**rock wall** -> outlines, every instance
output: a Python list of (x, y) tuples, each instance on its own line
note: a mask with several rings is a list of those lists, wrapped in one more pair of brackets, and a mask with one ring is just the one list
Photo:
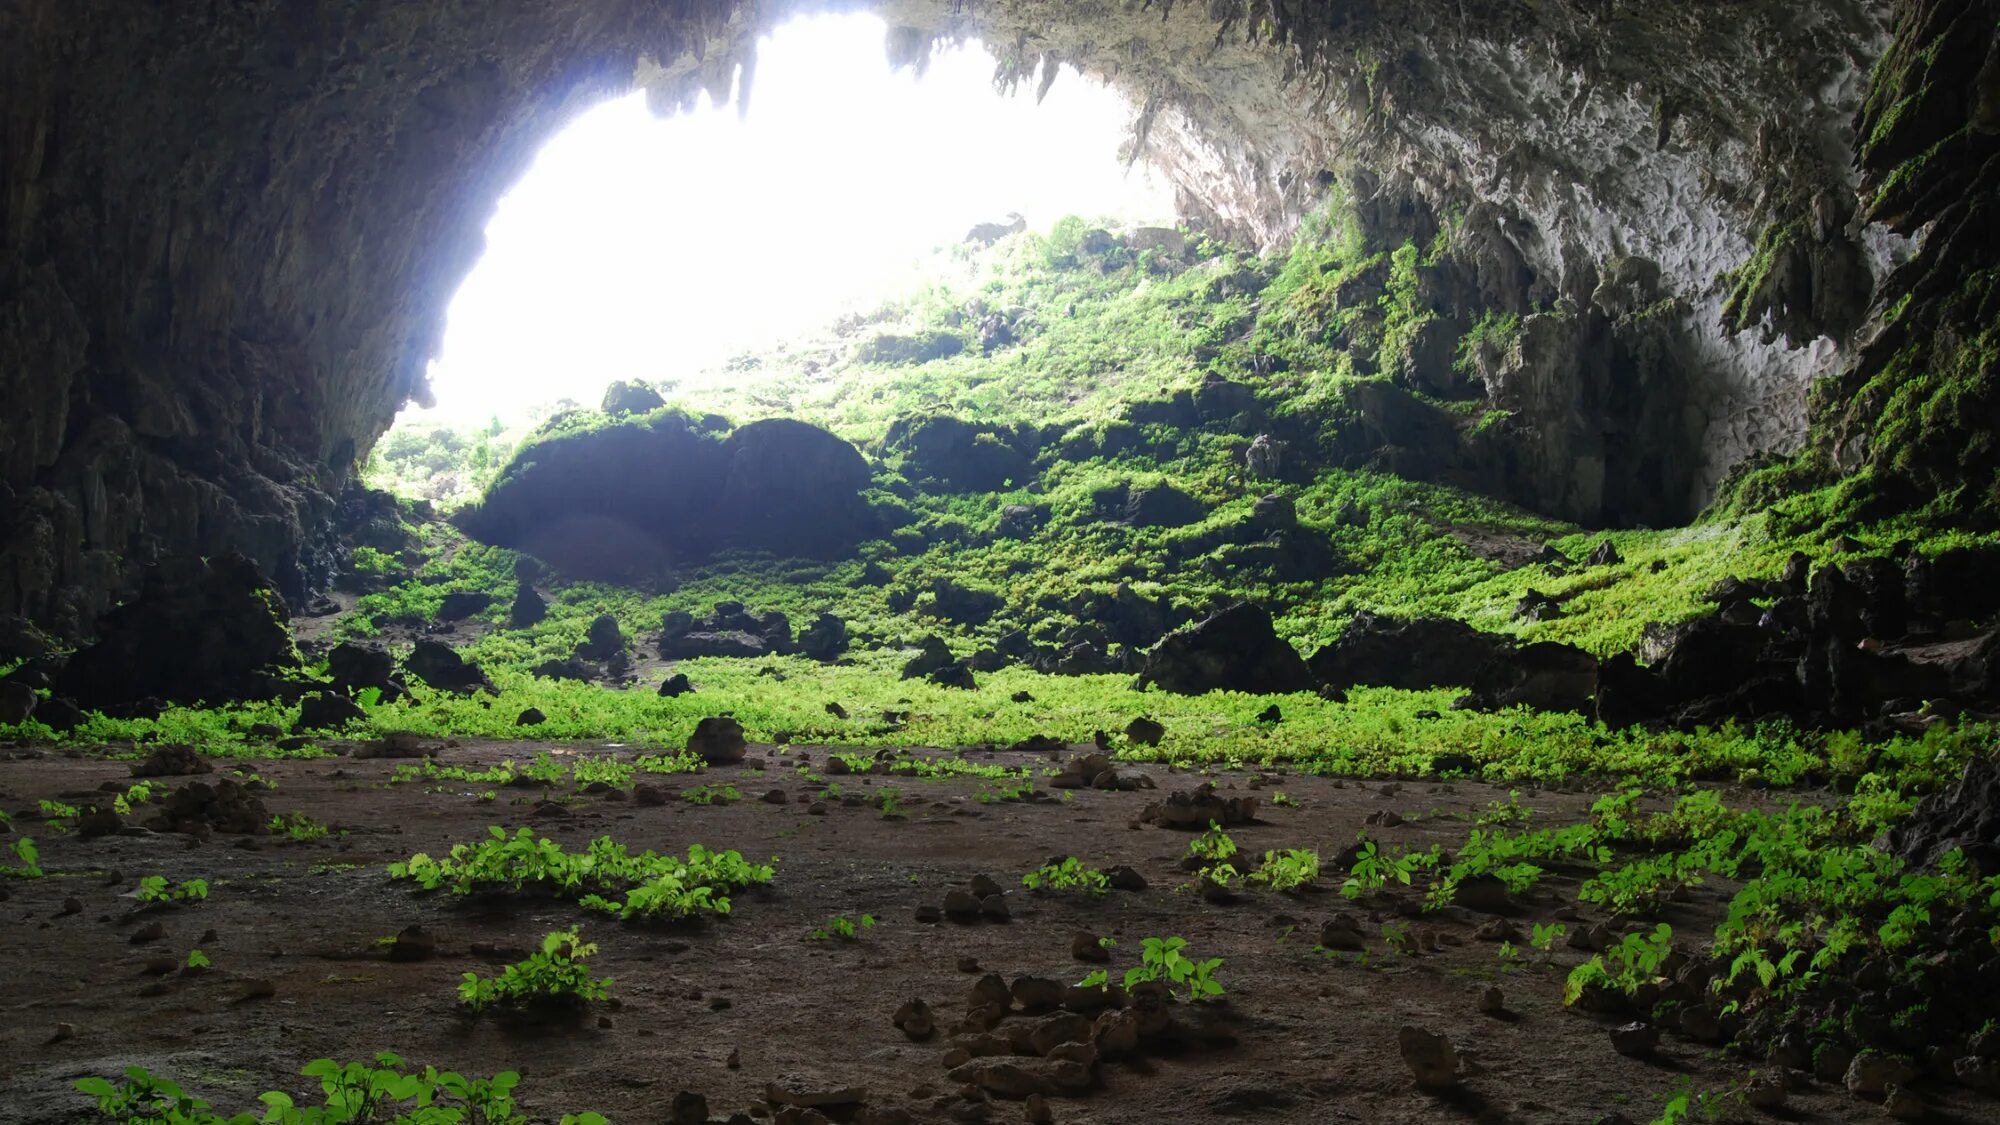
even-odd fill
[[(449, 296), (476, 256), (493, 202), (566, 118), (602, 98), (644, 83), (663, 112), (754, 74), (754, 33), (804, 8), (869, 7), (892, 21), (891, 55), (918, 62), (935, 39), (981, 36), (996, 53), (998, 81), (1045, 81), (1063, 61), (1109, 78), (1141, 107), (1133, 144), (1175, 176), (1190, 214), (1264, 244), (1279, 242), (1332, 182), (1365, 185), (1382, 207), (1419, 199), (1509, 255), (1517, 268), (1500, 299), (1528, 309), (1585, 300), (1614, 255), (1648, 259), (1685, 309), (1677, 356), (1688, 368), (1687, 425), (1698, 434), (1695, 495), (1745, 451), (1799, 440), (1805, 385), (1837, 361), (1866, 297), (1867, 247), (1895, 249), (1853, 218), (1849, 126), (1870, 61), (1884, 47), (1884, 0), (1697, 0), (1668, 6), (1609, 0), (1474, 0), (1052, 4), (1028, 0), (739, 3), (735, 0), (449, 0), (186, 0), (142, 7), (105, 0), (18, 0), (0, 8), (0, 445), (0, 608), (79, 632), (156, 556), (240, 548), (293, 595), (324, 577), (327, 502), (403, 402), (419, 398)], [(1718, 276), (1749, 261), (1754, 276), (1731, 284)]]

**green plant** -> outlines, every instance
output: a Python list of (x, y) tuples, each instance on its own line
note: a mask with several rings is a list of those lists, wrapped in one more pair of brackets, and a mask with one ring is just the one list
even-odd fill
[(577, 901), (584, 908), (631, 918), (682, 918), (704, 913), (727, 914), (731, 908), (728, 891), (772, 881), (773, 867), (747, 863), (737, 851), (714, 852), (698, 844), (690, 846), (685, 860), (648, 851), (634, 855), (608, 837), (596, 837), (582, 853), (574, 853), (524, 827), (511, 836), (502, 827), (489, 827), (488, 837), (474, 844), (456, 844), (442, 861), (420, 852), (390, 867), (390, 878), (412, 880), (428, 891), (449, 885), (453, 893), (463, 895), (532, 889)]
[(1188, 856), (1209, 862), (1223, 862), (1237, 854), (1238, 847), (1218, 823), (1211, 821), (1207, 829), (1190, 840), (1187, 852)]
[[(259, 1096), (265, 1111), (225, 1116), (172, 1081), (137, 1066), (127, 1068), (121, 1081), (91, 1076), (76, 1081), (74, 1088), (95, 1100), (99, 1115), (125, 1125), (527, 1125), (528, 1119), (514, 1110), (513, 1093), (521, 1078), (516, 1072), (501, 1072), (490, 1078), (470, 1078), (430, 1067), (406, 1072), (403, 1058), (383, 1051), (371, 1063), (351, 1062), (343, 1065), (322, 1057), (308, 1064), (300, 1073), (319, 1080), (323, 1105), (302, 1107), (287, 1093), (272, 1090)], [(609, 1125), (608, 1119), (596, 1113), (564, 1114), (560, 1125)]]
[(681, 790), (680, 797), (691, 804), (704, 805), (735, 802), (741, 799), (741, 793), (731, 784), (712, 784)]
[(208, 896), (209, 886), (206, 880), (197, 878), (170, 886), (166, 877), (154, 875), (142, 878), (133, 896), (141, 903), (158, 904), (205, 900)]
[(457, 994), (473, 1012), (482, 1012), (496, 1005), (517, 1010), (571, 1008), (606, 997), (612, 980), (594, 977), (584, 962), (598, 950), (594, 943), (581, 943), (577, 930), (551, 932), (544, 937), (539, 951), (503, 970), (497, 977), (483, 978), (472, 972), (465, 972)]
[(1163, 939), (1152, 937), (1142, 939), (1142, 962), (1125, 973), (1123, 984), (1127, 990), (1142, 982), (1161, 981), (1187, 989), (1184, 998), (1190, 1002), (1224, 995), (1224, 989), (1212, 975), (1223, 963), (1222, 957), (1196, 961), (1184, 955), (1187, 939), (1178, 936)]
[(192, 970), (200, 970), (210, 968), (212, 963), (210, 959), (201, 949), (191, 949), (185, 963), (186, 968)]
[(1251, 881), (1264, 883), (1275, 891), (1291, 891), (1311, 883), (1319, 876), (1320, 858), (1316, 850), (1302, 849), (1271, 850), (1264, 853), (1262, 866), (1248, 877)]
[(876, 921), (872, 915), (864, 913), (859, 916), (858, 920), (851, 920), (844, 916), (836, 916), (807, 933), (806, 940), (811, 941), (841, 940), (846, 941), (856, 941), (860, 930), (871, 928), (876, 925)]
[(39, 852), (32, 837), (23, 836), (14, 842), (9, 849), (21, 865), (0, 868), (0, 873), (10, 877), (27, 878), (40, 878), (45, 874), (39, 863)]
[(1028, 890), (1038, 890), (1046, 886), (1052, 890), (1084, 889), (1094, 894), (1103, 894), (1109, 889), (1108, 877), (1100, 870), (1085, 865), (1077, 857), (1069, 856), (1056, 863), (1046, 864), (1041, 868), (1022, 877), (1022, 883)]
[(330, 826), (315, 820), (301, 812), (294, 812), (289, 815), (274, 815), (268, 825), (272, 832), (286, 835), (296, 841), (310, 841), (324, 838), (330, 834), (331, 830)]
[(1649, 933), (1626, 934), (1618, 943), (1580, 965), (1571, 972), (1566, 983), (1564, 1005), (1574, 1004), (1590, 986), (1614, 989), (1630, 996), (1643, 984), (1659, 980), (1661, 966), (1672, 951), (1673, 928), (1666, 923), (1660, 923)]

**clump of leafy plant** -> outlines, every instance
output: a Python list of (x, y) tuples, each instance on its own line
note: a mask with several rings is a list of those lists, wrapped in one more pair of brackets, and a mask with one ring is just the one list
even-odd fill
[(1262, 883), (1277, 891), (1293, 891), (1310, 884), (1317, 879), (1320, 868), (1320, 857), (1316, 850), (1302, 848), (1265, 851), (1261, 868), (1247, 876), (1251, 881)]
[[(265, 1112), (224, 1116), (174, 1082), (137, 1066), (127, 1068), (121, 1081), (95, 1076), (77, 1080), (74, 1088), (95, 1100), (101, 1116), (128, 1125), (435, 1125), (527, 1125), (528, 1119), (515, 1111), (513, 1097), (521, 1076), (508, 1070), (487, 1078), (470, 1078), (430, 1067), (406, 1070), (406, 1061), (392, 1052), (380, 1052), (371, 1063), (356, 1061), (342, 1065), (326, 1057), (312, 1061), (300, 1073), (319, 1080), (324, 1100), (320, 1106), (302, 1106), (284, 1091), (269, 1091), (258, 1096)], [(608, 1119), (596, 1113), (564, 1114), (559, 1125), (609, 1125)]]
[(1396, 851), (1384, 853), (1376, 843), (1364, 834), (1360, 838), (1361, 848), (1341, 889), (1343, 896), (1354, 900), (1383, 889), (1391, 880), (1408, 886), (1417, 872), (1436, 868), (1440, 860), (1441, 850), (1436, 844), (1429, 852)]
[[(1141, 962), (1126, 971), (1122, 979), (1123, 987), (1128, 989), (1145, 982), (1164, 981), (1172, 988), (1183, 989), (1182, 999), (1191, 1002), (1221, 996), (1225, 990), (1214, 975), (1223, 963), (1222, 957), (1196, 961), (1183, 953), (1188, 944), (1186, 938), (1175, 936), (1167, 938), (1149, 937), (1142, 939)], [(1103, 988), (1109, 986), (1109, 970), (1095, 970), (1078, 982), (1078, 987)]]
[(826, 941), (830, 940), (853, 941), (858, 939), (859, 931), (871, 928), (876, 925), (876, 920), (871, 914), (863, 913), (855, 921), (843, 916), (836, 916), (806, 934), (805, 941)]
[(1666, 923), (1660, 923), (1649, 933), (1633, 932), (1602, 953), (1594, 955), (1571, 972), (1566, 983), (1564, 1004), (1574, 1004), (1591, 986), (1613, 989), (1630, 996), (1641, 986), (1658, 980), (1664, 963), (1672, 952), (1673, 927)]
[(142, 878), (134, 894), (137, 901), (146, 904), (165, 904), (204, 900), (208, 897), (209, 885), (206, 880), (198, 878), (172, 884), (163, 876), (154, 875)]
[(518, 1011), (551, 1011), (577, 1008), (591, 1001), (606, 999), (611, 979), (595, 977), (584, 962), (598, 951), (595, 943), (582, 943), (577, 930), (551, 932), (544, 937), (539, 950), (520, 962), (507, 966), (498, 976), (481, 978), (477, 973), (466, 972), (458, 989), (459, 998), (475, 1013), (496, 1007)]
[(1237, 854), (1238, 846), (1217, 822), (1211, 821), (1207, 829), (1191, 839), (1187, 851), (1188, 856), (1209, 863), (1225, 862)]
[(1029, 890), (1047, 889), (1058, 891), (1082, 889), (1097, 895), (1105, 894), (1109, 887), (1108, 877), (1100, 870), (1086, 865), (1077, 857), (1069, 856), (1057, 862), (1048, 864), (1022, 877), (1022, 884)]
[(735, 786), (728, 784), (712, 784), (681, 790), (680, 795), (682, 799), (692, 804), (707, 805), (722, 803), (731, 803), (741, 799), (741, 793)]
[(268, 825), (272, 832), (285, 835), (296, 841), (310, 841), (325, 838), (332, 831), (329, 825), (315, 820), (303, 813), (296, 811), (288, 815), (274, 815)]
[(714, 852), (698, 844), (690, 846), (685, 860), (648, 851), (634, 855), (608, 837), (596, 837), (582, 853), (566, 852), (560, 845), (525, 828), (510, 836), (504, 828), (492, 826), (487, 838), (475, 844), (457, 844), (442, 860), (420, 853), (390, 867), (391, 878), (413, 880), (428, 891), (448, 885), (455, 895), (504, 891), (517, 894), (527, 888), (577, 901), (581, 906), (627, 919), (664, 917), (674, 919), (706, 913), (725, 914), (730, 911), (729, 891), (772, 881), (773, 866), (749, 864), (737, 851)]
[(39, 852), (32, 837), (23, 836), (15, 841), (10, 847), (11, 853), (21, 862), (19, 866), (0, 867), (0, 873), (10, 877), (23, 878), (41, 878), (45, 874), (39, 863)]

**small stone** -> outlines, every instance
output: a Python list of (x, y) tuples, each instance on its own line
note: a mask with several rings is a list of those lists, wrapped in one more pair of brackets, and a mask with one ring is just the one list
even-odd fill
[(1491, 1016), (1499, 1016), (1505, 1013), (1504, 995), (1501, 989), (1496, 986), (1489, 986), (1480, 992), (1477, 1004), (1479, 1011), (1483, 1014)]
[(1009, 908), (1004, 896), (996, 893), (988, 895), (979, 901), (979, 911), (982, 916), (995, 921), (1008, 921), (1011, 917)]
[(243, 990), (236, 999), (236, 1003), (268, 998), (275, 996), (276, 990), (274, 982), (264, 978), (252, 978), (243, 982)]
[(515, 726), (530, 726), (541, 725), (547, 721), (547, 715), (538, 708), (530, 707), (520, 712), (516, 720)]
[(168, 935), (164, 924), (156, 920), (148, 923), (137, 930), (127, 939), (130, 944), (141, 944), (163, 939)]
[(720, 996), (710, 997), (708, 1003), (708, 1007), (713, 1011), (717, 1011), (728, 1010), (733, 1006), (733, 1002), (729, 998)]
[(972, 974), (980, 973), (983, 971), (977, 959), (971, 956), (962, 956), (957, 959), (956, 966), (961, 973)]
[(709, 1108), (704, 1095), (691, 1091), (683, 1090), (676, 1093), (672, 1101), (667, 1121), (669, 1125), (707, 1125), (709, 1118)]
[(1112, 889), (1131, 892), (1141, 892), (1147, 889), (1147, 882), (1141, 874), (1129, 866), (1119, 865), (1105, 870), (1107, 885)]
[(935, 924), (943, 920), (943, 912), (938, 906), (927, 904), (918, 907), (915, 912), (914, 917), (917, 922), (924, 924)]
[(1522, 934), (1515, 924), (1504, 918), (1493, 918), (1482, 924), (1475, 930), (1474, 936), (1481, 941), (1514, 943), (1522, 940)]
[(764, 793), (760, 798), (763, 803), (781, 805), (788, 803), (789, 798), (784, 790), (774, 788)]
[(807, 811), (809, 815), (820, 816), (825, 816), (828, 812), (828, 807), (824, 801), (814, 801), (808, 807)]
[(725, 1061), (726, 1068), (731, 1070), (740, 1069), (741, 1065), (740, 1049), (733, 1047)]
[(1753, 1108), (1769, 1111), (1781, 1109), (1785, 1103), (1788, 1092), (1784, 1081), (1780, 1076), (1763, 1072), (1752, 1077), (1745, 1087), (1745, 1101)]
[(1004, 894), (1003, 888), (995, 880), (984, 874), (976, 874), (969, 881), (969, 888), (972, 894), (982, 900), (990, 896)]
[(1627, 1057), (1641, 1057), (1651, 1054), (1657, 1047), (1660, 1037), (1659, 1029), (1653, 1025), (1639, 1021), (1612, 1028), (1608, 1032), (1611, 1044), (1616, 1052)]
[(1066, 987), (1051, 979), (1029, 976), (1022, 976), (1015, 979), (1010, 989), (1011, 1000), (1024, 1012), (1031, 1015), (1054, 1010), (1062, 1004)]
[(1415, 1025), (1403, 1025), (1399, 1031), (1398, 1046), (1402, 1059), (1410, 1070), (1417, 1086), (1423, 1089), (1444, 1089), (1456, 1085), (1459, 1064), (1455, 1049), (1448, 1039)]
[(1359, 921), (1353, 914), (1335, 914), (1320, 930), (1319, 944), (1328, 950), (1356, 952), (1366, 949), (1366, 940), (1361, 930)]
[(1891, 1117), (1901, 1120), (1919, 1120), (1926, 1116), (1927, 1110), (1922, 1098), (1902, 1084), (1889, 1086), (1883, 1104), (1884, 1109)]
[(596, 1020), (596, 1025), (599, 1029), (603, 1029), (607, 1030), (613, 1028), (614, 1024), (612, 1018), (607, 1015), (599, 1015)]
[(1110, 962), (1110, 954), (1099, 938), (1086, 932), (1078, 932), (1072, 937), (1071, 954), (1072, 958), (1079, 961), (1102, 964)]
[(1054, 1114), (1047, 1098), (1040, 1094), (1033, 1094), (1024, 1102), (1024, 1120), (1030, 1125), (1051, 1125), (1054, 1121)]
[(74, 1038), (77, 1033), (74, 1024), (63, 1022), (57, 1024), (52, 1034), (44, 1041), (44, 1045), (53, 1045)]
[(390, 961), (409, 962), (428, 960), (437, 954), (437, 939), (420, 925), (412, 924), (399, 932), (387, 950)]
[(936, 1029), (932, 1014), (927, 1004), (921, 998), (912, 998), (898, 1008), (892, 1018), (892, 1023), (914, 1042), (926, 1041), (934, 1035)]
[(954, 921), (966, 922), (976, 920), (981, 912), (981, 901), (967, 890), (954, 889), (946, 893), (942, 906), (944, 915)]
[(68, 897), (63, 902), (57, 916), (67, 916), (80, 913), (82, 909), (82, 905), (79, 899), (75, 897)]

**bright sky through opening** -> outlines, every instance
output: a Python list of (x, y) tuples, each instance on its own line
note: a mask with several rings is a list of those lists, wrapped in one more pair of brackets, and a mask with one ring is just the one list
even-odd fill
[(1004, 99), (992, 89), (993, 60), (976, 45), (935, 57), (921, 79), (885, 64), (885, 24), (872, 16), (837, 16), (796, 20), (763, 41), (747, 119), (732, 106), (655, 119), (640, 93), (595, 108), (550, 141), (521, 182), (502, 199), (487, 231), (487, 250), (450, 305), (441, 354), (430, 369), (438, 406), (420, 416), (445, 421), (516, 420), (533, 406), (566, 397), (593, 406), (613, 378), (685, 378), (738, 352), (825, 324), (847, 307), (877, 303), (909, 284), (915, 259), (962, 237), (970, 226), (1018, 211), (1039, 231), (1066, 214), (1160, 221), (1172, 216), (1171, 191), (1142, 164), (1128, 171), (1116, 155), (1132, 116), (1130, 106), (1108, 89), (1067, 69), (1039, 106), (1029, 85)]

